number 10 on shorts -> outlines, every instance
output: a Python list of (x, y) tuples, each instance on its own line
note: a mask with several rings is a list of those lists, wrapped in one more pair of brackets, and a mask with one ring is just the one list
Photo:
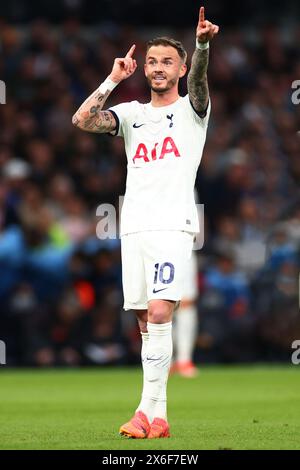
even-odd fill
[(168, 262), (166, 262), (160, 265), (159, 263), (155, 264), (155, 266), (154, 285), (156, 285), (159, 279), (160, 282), (164, 284), (170, 284), (174, 279), (174, 275), (175, 269), (173, 264)]

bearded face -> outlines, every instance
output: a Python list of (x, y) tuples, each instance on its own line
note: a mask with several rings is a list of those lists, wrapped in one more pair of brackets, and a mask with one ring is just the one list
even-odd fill
[(148, 51), (146, 58), (146, 63), (144, 67), (147, 80), (151, 90), (159, 94), (165, 93), (178, 84), (179, 79), (185, 74), (186, 68), (178, 54), (177, 50), (171, 46), (152, 46)]

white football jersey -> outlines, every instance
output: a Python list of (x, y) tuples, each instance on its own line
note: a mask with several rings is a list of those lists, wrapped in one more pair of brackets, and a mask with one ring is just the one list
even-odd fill
[(120, 104), (108, 109), (113, 112), (117, 122), (117, 129), (114, 134), (124, 138), (126, 154), (128, 159), (126, 190), (121, 216), (121, 224), (120, 235), (148, 230), (180, 230), (199, 233), (199, 222), (194, 197), (194, 187), (197, 170), (200, 163), (205, 142), (210, 110), (210, 103), (205, 117), (201, 119), (193, 109), (188, 94), (170, 105), (161, 107), (153, 107), (151, 103), (144, 104), (134, 101)]

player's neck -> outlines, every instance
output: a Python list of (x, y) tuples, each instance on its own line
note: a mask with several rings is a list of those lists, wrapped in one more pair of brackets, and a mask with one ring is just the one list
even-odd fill
[(154, 107), (161, 107), (170, 105), (177, 101), (179, 98), (178, 89), (173, 89), (169, 90), (165, 93), (161, 94), (157, 93), (152, 90), (151, 93), (151, 105)]

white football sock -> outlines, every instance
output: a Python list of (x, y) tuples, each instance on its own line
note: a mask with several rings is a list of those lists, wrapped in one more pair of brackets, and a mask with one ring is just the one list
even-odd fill
[(175, 362), (176, 361), (177, 349), (177, 311), (175, 316), (174, 314), (172, 325), (172, 332), (173, 350), (173, 354), (171, 363)]
[[(145, 387), (145, 377), (144, 362), (146, 358), (148, 342), (149, 342), (149, 333), (145, 333), (141, 332), (142, 339), (141, 358), (142, 365), (143, 369), (143, 391)], [(141, 409), (141, 407), (142, 401), (141, 401), (136, 411), (142, 410)]]
[(142, 340), (142, 346), (141, 353), (142, 363), (144, 357), (147, 353), (147, 347), (149, 339), (149, 334), (148, 332), (146, 333), (141, 332)]
[(192, 361), (194, 347), (197, 336), (198, 319), (196, 306), (192, 305), (184, 308), (179, 308), (176, 313), (176, 326), (174, 338), (174, 345), (176, 349), (176, 360), (179, 362), (185, 362)]
[(155, 416), (167, 420), (167, 404), (166, 389), (172, 354), (172, 322), (161, 324), (153, 324), (148, 322), (147, 326), (149, 337), (147, 347), (142, 349), (147, 353), (143, 357), (144, 383), (141, 402), (137, 410), (143, 411), (151, 423)]

